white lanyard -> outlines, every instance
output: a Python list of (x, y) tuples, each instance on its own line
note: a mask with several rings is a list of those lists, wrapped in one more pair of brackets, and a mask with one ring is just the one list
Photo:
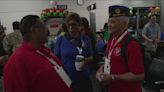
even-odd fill
[(54, 65), (54, 68), (60, 77), (68, 87), (70, 87), (72, 83), (72, 81), (62, 67), (57, 64), (53, 59), (46, 56), (41, 52), (37, 50), (36, 52), (41, 55), (48, 59), (50, 62), (51, 63)]
[(81, 53), (82, 55), (82, 51), (83, 49), (77, 46), (78, 47), (76, 47), (80, 55)]
[(83, 49), (82, 49), (85, 45), (84, 41), (82, 40), (81, 39), (82, 47), (80, 47), (76, 46), (77, 50), (78, 50), (79, 54), (82, 54)]
[[(109, 50), (108, 58), (110, 58), (113, 51), (118, 43), (120, 42), (126, 35), (128, 33), (126, 30), (124, 33), (119, 37), (118, 40), (114, 43), (114, 39), (112, 40), (112, 42), (111, 42), (111, 48)], [(113, 44), (115, 44), (113, 45)]]
[(47, 60), (51, 62), (49, 63), (51, 63), (55, 66), (60, 67), (53, 59), (46, 56), (41, 52), (39, 50), (35, 51), (39, 54), (43, 56), (47, 59), (49, 59)]

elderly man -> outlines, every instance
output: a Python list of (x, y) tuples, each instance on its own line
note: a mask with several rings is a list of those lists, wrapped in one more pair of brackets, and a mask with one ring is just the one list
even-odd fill
[(141, 89), (140, 80), (143, 80), (144, 78), (144, 69), (142, 59), (142, 54), (140, 45), (134, 40), (130, 40), (127, 45), (126, 49), (127, 57), (126, 61), (124, 61), (124, 57), (122, 57), (121, 50), (121, 48), (126, 38), (129, 34), (127, 30), (128, 29), (129, 17), (129, 8), (128, 8), (124, 6), (114, 5), (109, 7), (109, 18), (108, 22), (109, 28), (109, 32), (111, 35), (111, 37), (107, 45), (106, 55), (107, 55), (106, 59), (105, 60), (105, 64), (101, 66), (96, 75), (97, 79), (102, 83), (107, 82), (109, 83), (109, 92), (142, 92)]

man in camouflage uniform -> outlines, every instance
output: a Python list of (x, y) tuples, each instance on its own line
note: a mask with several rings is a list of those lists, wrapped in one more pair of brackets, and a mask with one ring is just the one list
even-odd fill
[[(4, 28), (1, 24), (0, 26), (0, 78), (2, 76), (3, 66), (4, 64), (7, 60), (8, 56), (5, 51), (3, 47), (3, 43), (2, 42), (5, 36)], [(1, 81), (0, 83), (0, 92), (1, 90)]]
[(5, 36), (6, 36), (5, 31), (5, 27), (2, 26), (0, 21), (0, 92), (3, 92), (3, 84), (2, 80), (3, 82), (2, 78), (3, 74), (3, 69), (4, 65), (6, 62), (8, 58), (8, 56), (5, 51), (3, 47), (3, 43), (2, 42)]
[(16, 22), (13, 22), (12, 26), (13, 24), (13, 28), (14, 32), (11, 33), (6, 36), (3, 41), (3, 45), (6, 52), (10, 55), (15, 51), (15, 49), (19, 47), (20, 43), (22, 40), (22, 36), (19, 29), (19, 24), (20, 26), (19, 22), (15, 21)]

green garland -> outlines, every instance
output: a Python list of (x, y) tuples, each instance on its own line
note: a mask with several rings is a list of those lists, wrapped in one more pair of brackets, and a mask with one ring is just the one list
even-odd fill
[(61, 9), (51, 8), (46, 8), (48, 9), (43, 9), (41, 14), (40, 18), (45, 21), (46, 20), (50, 18), (65, 18), (68, 14), (69, 12), (65, 10)]

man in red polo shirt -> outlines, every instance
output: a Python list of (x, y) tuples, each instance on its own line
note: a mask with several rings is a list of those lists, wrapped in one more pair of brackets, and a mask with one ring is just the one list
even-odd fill
[[(124, 6), (114, 5), (109, 7), (109, 19), (108, 23), (109, 27), (109, 32), (112, 37), (110, 39), (107, 47), (106, 54), (107, 56), (105, 60), (105, 64), (101, 66), (96, 75), (97, 79), (102, 83), (108, 82), (109, 84), (109, 92), (142, 92), (141, 88), (140, 81), (144, 79), (144, 70), (142, 58), (142, 53), (140, 45), (134, 40), (130, 40), (127, 45), (126, 49), (127, 57), (127, 61), (124, 61), (124, 59), (121, 54), (121, 48), (126, 38), (126, 37), (129, 33), (127, 32), (129, 20), (129, 8), (128, 8)], [(124, 63), (127, 62), (127, 64)]]
[(42, 45), (47, 41), (47, 32), (46, 28), (44, 24), (39, 18), (38, 16), (34, 15), (26, 15), (21, 21), (21, 31), (23, 38), (24, 42), (22, 42), (19, 48), (10, 56), (9, 60), (6, 65), (4, 71), (4, 84), (5, 92), (71, 92), (70, 87), (71, 82), (62, 71), (63, 70), (61, 64), (61, 62), (52, 54), (51, 50)]

